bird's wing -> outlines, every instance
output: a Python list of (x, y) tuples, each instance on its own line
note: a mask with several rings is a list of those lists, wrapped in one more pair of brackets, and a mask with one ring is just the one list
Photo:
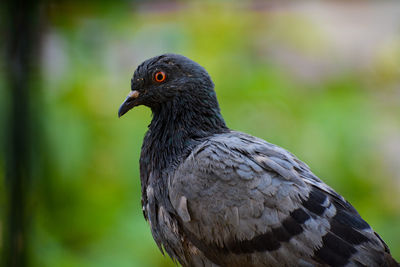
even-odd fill
[(307, 266), (328, 264), (334, 266), (344, 265), (348, 263), (370, 266), (380, 265), (384, 260), (385, 245), (351, 205), (314, 175), (307, 166), (287, 151), (263, 140), (238, 132), (232, 132), (214, 136), (195, 148), (170, 178), (169, 187), (170, 200), (178, 215), (186, 235), (195, 246), (216, 263), (233, 266), (246, 262), (264, 266), (301, 265)]

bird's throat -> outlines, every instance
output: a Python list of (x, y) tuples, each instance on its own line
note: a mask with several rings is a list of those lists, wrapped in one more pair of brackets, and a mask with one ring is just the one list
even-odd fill
[(153, 118), (148, 131), (145, 137), (142, 149), (142, 157), (146, 157), (157, 169), (162, 170), (171, 166), (185, 156), (185, 151), (189, 151), (204, 138), (219, 133), (227, 132), (228, 130), (222, 117), (219, 110), (218, 103), (213, 103), (212, 107), (207, 106), (201, 107), (200, 105), (192, 106), (182, 105), (182, 101), (172, 101), (153, 110)]

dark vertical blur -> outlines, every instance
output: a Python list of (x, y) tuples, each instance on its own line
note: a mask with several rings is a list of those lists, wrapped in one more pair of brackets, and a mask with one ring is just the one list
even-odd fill
[(4, 266), (27, 266), (29, 215), (27, 204), (31, 174), (32, 162), (31, 151), (33, 140), (32, 135), (33, 119), (32, 99), (36, 99), (34, 89), (37, 85), (36, 79), (38, 72), (37, 56), (39, 35), (39, 16), (38, 1), (9, 0), (4, 3), (3, 10), (5, 21), (3, 25), (5, 45), (4, 62), (6, 85), (6, 101), (8, 108), (6, 118), (5, 140), (6, 180), (6, 208), (4, 212), (5, 218), (3, 245), (3, 256)]

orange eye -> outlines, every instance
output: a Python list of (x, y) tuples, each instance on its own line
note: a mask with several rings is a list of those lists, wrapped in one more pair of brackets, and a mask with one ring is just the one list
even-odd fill
[(156, 72), (154, 76), (155, 81), (160, 83), (163, 82), (166, 78), (166, 74), (164, 72), (160, 71), (158, 72)]

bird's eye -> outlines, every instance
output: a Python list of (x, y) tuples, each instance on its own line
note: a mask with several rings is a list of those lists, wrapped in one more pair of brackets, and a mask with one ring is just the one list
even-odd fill
[(155, 81), (159, 83), (163, 82), (163, 80), (164, 82), (166, 78), (166, 74), (164, 72), (160, 71), (158, 72), (156, 72), (154, 76)]

